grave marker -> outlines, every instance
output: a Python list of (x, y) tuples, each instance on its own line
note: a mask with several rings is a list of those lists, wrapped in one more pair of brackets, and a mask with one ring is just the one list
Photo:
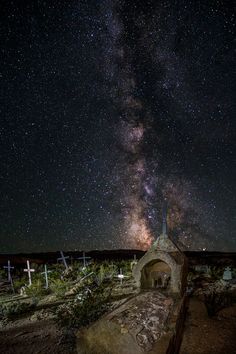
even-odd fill
[(3, 267), (3, 268), (7, 269), (8, 275), (8, 281), (10, 282), (13, 293), (15, 293), (15, 291), (13, 281), (11, 274), (11, 269), (15, 269), (14, 268), (12, 265), (11, 267), (10, 260), (8, 260), (8, 265)]
[(3, 267), (3, 268), (7, 269), (8, 275), (8, 280), (11, 284), (12, 279), (11, 274), (11, 269), (15, 269), (14, 268), (12, 265), (11, 267), (10, 260), (8, 260), (8, 265)]
[(123, 284), (123, 280), (124, 278), (128, 278), (128, 276), (127, 276), (122, 273), (122, 269), (120, 269), (120, 271), (118, 275), (117, 276), (117, 277), (120, 281), (121, 286)]
[(131, 271), (134, 267), (138, 262), (137, 261), (136, 254), (134, 254), (134, 258), (132, 262), (131, 263)]
[(47, 269), (47, 265), (45, 263), (44, 268), (44, 272), (40, 273), (43, 274), (45, 277), (45, 287), (47, 290), (49, 286), (48, 279), (48, 273), (52, 272), (51, 271)]
[(23, 272), (27, 272), (28, 274), (29, 282), (29, 286), (31, 286), (32, 285), (31, 272), (35, 272), (35, 269), (31, 269), (30, 266), (29, 260), (27, 260), (27, 268), (23, 270), (25, 271)]
[(85, 252), (83, 252), (83, 256), (81, 257), (76, 258), (79, 260), (83, 260), (83, 268), (86, 268), (87, 264), (87, 261), (85, 260), (90, 259), (92, 258), (90, 257), (86, 256), (88, 257), (85, 256)]
[(63, 251), (60, 251), (61, 257), (56, 259), (59, 261), (62, 261), (66, 269), (68, 269), (68, 266), (66, 260), (67, 259), (70, 257), (68, 256), (65, 257)]
[(226, 267), (223, 274), (223, 280), (232, 280), (232, 274), (231, 269), (230, 267)]

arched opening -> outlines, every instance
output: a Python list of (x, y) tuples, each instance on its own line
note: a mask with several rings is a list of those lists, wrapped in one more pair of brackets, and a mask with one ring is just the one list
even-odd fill
[(165, 262), (161, 260), (155, 259), (146, 264), (141, 271), (141, 288), (146, 289), (168, 289), (170, 283), (171, 277), (171, 269), (169, 265)]

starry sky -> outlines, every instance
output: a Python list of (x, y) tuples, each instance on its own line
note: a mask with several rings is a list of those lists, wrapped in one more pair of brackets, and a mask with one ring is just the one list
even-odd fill
[(233, 100), (235, 90), (234, 67), (235, 41), (235, 20), (232, 1), (152, 0), (143, 1), (99, 0), (64, 1), (38, 0), (1, 0), (0, 5), (0, 162), (0, 253), (31, 252), (55, 250), (82, 250), (128, 248), (147, 249), (160, 233), (163, 202), (168, 204), (168, 233), (184, 250), (236, 250), (236, 196), (235, 141), (236, 135)]

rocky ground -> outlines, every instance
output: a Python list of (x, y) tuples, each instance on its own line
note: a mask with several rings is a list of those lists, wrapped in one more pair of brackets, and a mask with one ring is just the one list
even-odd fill
[[(157, 291), (148, 291), (138, 294), (131, 278), (127, 279), (121, 287), (119, 280), (114, 284), (112, 290), (113, 301), (108, 313), (87, 328), (81, 328), (75, 331), (60, 328), (55, 322), (55, 308), (60, 305), (71, 301), (78, 290), (72, 287), (67, 299), (58, 299), (53, 295), (48, 295), (40, 300), (36, 308), (32, 308), (10, 319), (0, 321), (0, 353), (7, 354), (72, 354), (76, 353), (97, 354), (113, 353), (118, 354), (135, 354), (147, 352), (156, 353), (166, 353), (166, 349), (171, 341), (171, 335), (175, 332), (177, 317), (173, 316), (174, 312), (179, 313), (178, 300), (167, 294)], [(213, 281), (207, 276), (197, 279), (198, 282), (192, 297), (190, 297), (182, 344), (179, 354), (231, 354), (236, 353), (236, 304), (232, 306), (224, 301), (224, 296), (219, 297), (220, 305), (227, 306), (213, 317), (209, 317), (204, 303), (206, 295), (213, 293), (226, 294), (230, 289), (231, 295), (229, 299), (235, 298), (235, 284), (229, 285), (222, 281)], [(2, 301), (6, 303), (13, 301), (23, 303), (31, 303), (32, 299), (28, 297), (13, 296), (11, 300), (2, 295)]]
[[(75, 353), (75, 337), (73, 332), (60, 328), (55, 322), (53, 318), (54, 316), (51, 307), (51, 298), (49, 295), (46, 300), (44, 298), (41, 302), (41, 307), (46, 306), (46, 308), (28, 310), (27, 312), (21, 314), (15, 315), (11, 319), (0, 320), (0, 353), (7, 354), (67, 354)], [(26, 298), (13, 297), (14, 301), (19, 301), (19, 304), (30, 302), (30, 299)], [(57, 303), (55, 299), (52, 305)], [(7, 304), (11, 303), (10, 299)]]
[(180, 354), (231, 354), (236, 353), (236, 305), (224, 309), (218, 312), (216, 316), (209, 318), (204, 303), (197, 298), (190, 298), (188, 313), (185, 324), (185, 328)]
[(52, 319), (45, 320), (33, 321), (29, 319), (20, 320), (8, 325), (0, 330), (0, 352), (6, 354), (71, 354), (76, 353), (75, 346), (74, 336), (72, 332), (59, 329)]
[[(72, 354), (77, 353), (76, 349), (75, 338), (73, 331), (64, 330), (58, 327), (50, 316), (46, 316), (40, 311), (6, 324), (0, 329), (0, 352), (6, 354)], [(236, 353), (236, 305), (231, 306), (218, 312), (216, 316), (209, 318), (204, 304), (198, 297), (190, 298), (188, 313), (186, 320), (184, 334), (180, 354), (231, 354)], [(148, 313), (140, 311), (136, 308), (137, 303), (131, 301), (128, 307), (125, 304), (121, 306), (119, 311), (113, 311), (112, 315), (108, 316), (113, 326), (115, 332), (117, 329), (117, 338), (124, 338), (128, 332), (137, 331), (134, 326), (137, 322), (146, 324), (140, 332), (140, 344), (144, 345), (143, 350), (146, 345), (151, 344), (145, 339), (153, 340), (151, 336), (155, 331), (150, 332), (152, 324), (155, 324), (156, 336), (158, 337), (164, 329), (160, 322), (156, 326), (155, 321), (165, 320), (165, 312), (171, 304), (171, 300), (161, 296), (160, 297), (157, 304), (152, 300), (154, 306), (158, 306), (162, 305), (159, 312), (160, 318), (150, 318)], [(114, 346), (114, 336), (110, 344)], [(131, 307), (134, 306), (133, 310), (130, 312)], [(150, 303), (151, 299), (145, 302)]]

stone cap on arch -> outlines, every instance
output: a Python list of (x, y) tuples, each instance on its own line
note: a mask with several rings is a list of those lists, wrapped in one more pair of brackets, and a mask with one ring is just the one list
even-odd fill
[(182, 253), (182, 252), (172, 240), (166, 235), (161, 234), (153, 244), (151, 247), (151, 249), (153, 249), (168, 252), (178, 252)]

